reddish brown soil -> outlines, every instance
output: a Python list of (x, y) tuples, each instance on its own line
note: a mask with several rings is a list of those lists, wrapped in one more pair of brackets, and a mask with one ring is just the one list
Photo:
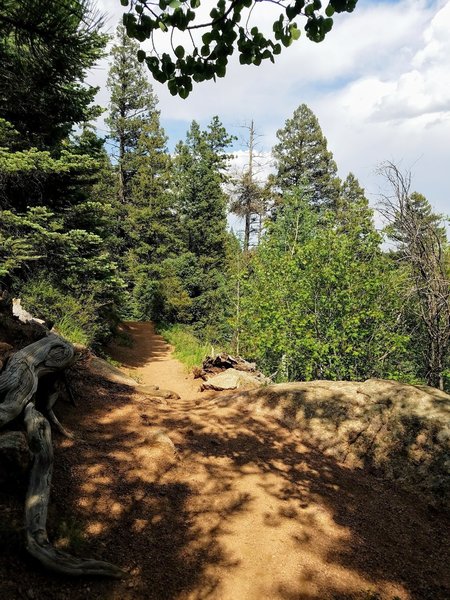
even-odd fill
[[(75, 580), (45, 572), (24, 552), (21, 531), (23, 493), (0, 492), (0, 599), (117, 600), (139, 599), (160, 600), (394, 600), (449, 600), (450, 594), (448, 535), (450, 520), (390, 485), (360, 471), (352, 471), (302, 443), (301, 435), (286, 429), (269, 416), (235, 409), (232, 402), (215, 403), (216, 398), (194, 393), (196, 384), (170, 356), (170, 349), (148, 324), (129, 324), (135, 347), (115, 350), (128, 374), (131, 370), (145, 383), (176, 390), (182, 400), (154, 401), (127, 388), (99, 379), (78, 366), (74, 388), (79, 401), (78, 409), (62, 404), (58, 412), (64, 423), (86, 441), (71, 442), (55, 436), (55, 470), (48, 532), (55, 541), (75, 554), (107, 559), (123, 567), (129, 574), (123, 581)], [(164, 430), (178, 447), (179, 461), (170, 461), (165, 450), (152, 442)]]

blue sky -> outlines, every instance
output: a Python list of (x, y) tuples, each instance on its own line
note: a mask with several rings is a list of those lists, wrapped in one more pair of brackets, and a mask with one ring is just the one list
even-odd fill
[[(172, 97), (161, 83), (152, 83), (160, 101), (161, 117), (172, 147), (184, 135), (193, 118), (205, 126), (216, 113), (230, 132), (242, 136), (242, 125), (253, 119), (259, 134), (260, 151), (268, 154), (276, 139), (276, 133), (300, 103), (307, 103), (317, 116), (343, 178), (350, 170), (358, 177), (373, 205), (377, 202), (385, 183), (374, 172), (383, 160), (392, 160), (413, 173), (413, 188), (424, 194), (438, 212), (450, 213), (450, 0), (360, 0), (353, 14), (337, 15), (333, 29), (322, 44), (314, 44), (303, 36), (277, 58), (275, 65), (268, 63), (259, 67), (231, 64), (227, 76), (221, 80), (198, 85), (187, 100)], [(98, 7), (108, 15), (107, 27), (112, 33), (123, 11), (119, 0), (98, 0)], [(107, 102), (106, 82), (107, 64), (104, 60), (89, 76), (90, 83), (102, 86), (97, 100), (105, 106)], [(257, 19), (269, 25), (272, 15), (263, 2)]]

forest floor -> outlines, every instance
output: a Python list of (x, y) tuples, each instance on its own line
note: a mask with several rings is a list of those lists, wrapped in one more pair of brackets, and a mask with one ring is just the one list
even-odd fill
[[(123, 364), (122, 369), (143, 384), (157, 385), (178, 392), (181, 400), (154, 401), (128, 387), (103, 380), (81, 365), (71, 376), (79, 407), (61, 404), (58, 413), (64, 424), (84, 440), (72, 441), (55, 436), (55, 469), (49, 519), (49, 534), (58, 545), (78, 555), (101, 558), (116, 563), (129, 573), (123, 580), (75, 580), (45, 572), (25, 553), (21, 531), (23, 498), (0, 491), (0, 599), (5, 600), (83, 600), (88, 599), (109, 600), (449, 600), (450, 582), (448, 547), (449, 519), (392, 485), (360, 470), (351, 470), (304, 444), (300, 432), (290, 431), (269, 415), (237, 409), (224, 393), (199, 394), (198, 384), (171, 355), (171, 347), (154, 331), (151, 323), (129, 323), (126, 327), (134, 342), (133, 347), (113, 347), (112, 356)], [(170, 459), (165, 434), (174, 442), (179, 457)]]

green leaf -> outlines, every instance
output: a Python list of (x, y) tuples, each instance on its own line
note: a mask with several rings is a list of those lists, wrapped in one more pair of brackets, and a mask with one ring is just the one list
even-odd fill
[(297, 40), (300, 38), (301, 32), (297, 27), (297, 25), (296, 23), (292, 23), (289, 28), (290, 34), (293, 40)]
[(217, 64), (216, 69), (216, 73), (218, 77), (224, 77), (226, 73), (226, 66), (223, 64)]
[(210, 32), (207, 32), (202, 36), (202, 40), (205, 45), (209, 45), (213, 39), (213, 37), (211, 33)]
[(180, 45), (175, 48), (174, 52), (177, 58), (181, 59), (183, 58), (185, 54), (185, 50), (183, 46)]

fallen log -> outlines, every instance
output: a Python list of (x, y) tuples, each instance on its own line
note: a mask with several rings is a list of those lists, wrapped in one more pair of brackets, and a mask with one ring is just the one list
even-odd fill
[(51, 421), (60, 425), (53, 412), (53, 406), (57, 399), (59, 392), (58, 386), (52, 385), (44, 392), (44, 399), (39, 398), (39, 411), (36, 405), (38, 386), (40, 378), (51, 373), (61, 372), (73, 363), (75, 355), (74, 346), (58, 336), (51, 334), (17, 352), (9, 358), (6, 368), (0, 375), (0, 429), (23, 415), (30, 450), (32, 457), (32, 465), (26, 499), (26, 509), (25, 513), (27, 544), (28, 551), (47, 568), (57, 572), (72, 575), (100, 575), (120, 578), (124, 573), (117, 567), (109, 563), (92, 559), (76, 558), (53, 547), (48, 539), (46, 528), (47, 515), (53, 466), (53, 452), (50, 422), (44, 415), (46, 411)]
[(212, 357), (208, 356), (203, 362), (202, 369), (205, 374), (215, 374), (231, 368), (240, 371), (253, 373), (257, 371), (255, 363), (251, 363), (239, 356), (235, 357), (226, 353), (222, 353)]
[(256, 364), (247, 361), (239, 356), (233, 356), (226, 353), (206, 357), (201, 366), (193, 369), (194, 378), (201, 378), (205, 382), (200, 385), (200, 391), (209, 390), (221, 391), (225, 389), (250, 388), (257, 387), (271, 383), (270, 377), (269, 379), (261, 372), (257, 370)]

